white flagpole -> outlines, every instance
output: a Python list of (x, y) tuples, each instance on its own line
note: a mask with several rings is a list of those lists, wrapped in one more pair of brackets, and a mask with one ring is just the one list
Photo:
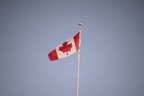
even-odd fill
[[(80, 69), (80, 49), (79, 47), (78, 54), (78, 65), (77, 74), (76, 87), (76, 96), (79, 96), (79, 81)], [(79, 26), (80, 38), (80, 45), (81, 43), (81, 36), (82, 28), (82, 24), (80, 22)]]

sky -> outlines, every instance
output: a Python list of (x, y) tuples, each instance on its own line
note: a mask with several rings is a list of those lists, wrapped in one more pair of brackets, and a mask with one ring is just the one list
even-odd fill
[(49, 52), (68, 39), (74, 36), (78, 31), (78, 24), (82, 23), (81, 53), (80, 66), (80, 81), (79, 96), (144, 96), (144, 0), (0, 0), (0, 96), (76, 96), (76, 86), (77, 64), (77, 53), (73, 54), (66, 58), (54, 61), (50, 61), (47, 56)]

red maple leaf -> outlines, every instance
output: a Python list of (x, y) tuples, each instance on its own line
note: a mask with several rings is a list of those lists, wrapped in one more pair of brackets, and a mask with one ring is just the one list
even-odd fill
[[(60, 48), (58, 49), (64, 53), (70, 51), (71, 47), (72, 49), (72, 44), (67, 44), (69, 43), (65, 42), (61, 45), (63, 46), (58, 47)], [(68, 53), (67, 54), (68, 56)]]

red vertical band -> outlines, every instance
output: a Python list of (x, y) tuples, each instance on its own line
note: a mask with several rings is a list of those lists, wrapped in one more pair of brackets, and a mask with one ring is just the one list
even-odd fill
[(58, 58), (57, 54), (56, 49), (52, 50), (48, 55), (48, 56), (51, 61), (55, 60), (59, 59)]
[(75, 43), (76, 49), (77, 51), (79, 49), (80, 45), (80, 32), (78, 32), (73, 38)]

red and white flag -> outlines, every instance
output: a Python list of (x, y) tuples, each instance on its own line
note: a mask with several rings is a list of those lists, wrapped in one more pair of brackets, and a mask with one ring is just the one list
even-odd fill
[(57, 47), (48, 54), (48, 56), (51, 61), (59, 59), (64, 58), (68, 56), (77, 52), (80, 47), (80, 32), (78, 32), (75, 36), (69, 39), (68, 40)]

